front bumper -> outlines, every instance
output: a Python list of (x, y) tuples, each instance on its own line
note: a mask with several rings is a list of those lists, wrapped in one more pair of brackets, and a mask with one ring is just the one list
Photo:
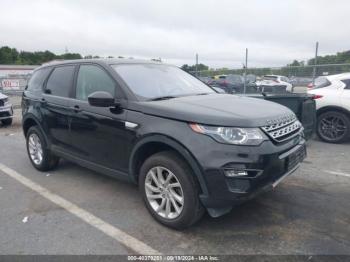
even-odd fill
[[(208, 190), (208, 194), (200, 196), (202, 204), (209, 209), (212, 208), (227, 208), (241, 203), (253, 198), (260, 193), (270, 190), (285, 178), (297, 170), (300, 164), (306, 156), (305, 140), (300, 137), (297, 143), (286, 149), (269, 153), (267, 150), (270, 146), (264, 146), (254, 150), (250, 150), (251, 154), (245, 154), (238, 152), (233, 154), (240, 157), (243, 160), (240, 162), (235, 161), (229, 162), (218, 168), (205, 168), (204, 176)], [(233, 177), (228, 177), (224, 174), (226, 170), (245, 170), (248, 174), (247, 176)], [(239, 157), (234, 157), (236, 161)]]
[(10, 105), (2, 106), (0, 106), (0, 120), (4, 120), (6, 119), (13, 118), (13, 109), (11, 103)]

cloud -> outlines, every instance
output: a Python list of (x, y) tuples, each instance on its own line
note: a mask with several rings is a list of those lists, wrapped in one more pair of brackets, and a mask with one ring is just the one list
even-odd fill
[(295, 59), (307, 59), (313, 57), (315, 41), (319, 41), (321, 55), (349, 49), (350, 39), (346, 37), (344, 29), (348, 20), (349, 1), (301, 0), (291, 0), (277, 1), (269, 0), (233, 1), (195, 0), (191, 1), (179, 0), (175, 1), (147, 0), (140, 1), (132, 0), (121, 1), (105, 0), (94, 1), (80, 0), (73, 1), (63, 0), (15, 1), (3, 0), (2, 5), (2, 14), (0, 18), (1, 45), (9, 45), (24, 50), (42, 50), (46, 49), (62, 54), (66, 46), (72, 52), (105, 56), (111, 55), (116, 56), (120, 55), (147, 58), (162, 57), (165, 61), (180, 65), (184, 63), (194, 64), (195, 53), (199, 53), (200, 61), (212, 67), (241, 67), (244, 60), (245, 47), (249, 48), (249, 66), (271, 66), (284, 65)]

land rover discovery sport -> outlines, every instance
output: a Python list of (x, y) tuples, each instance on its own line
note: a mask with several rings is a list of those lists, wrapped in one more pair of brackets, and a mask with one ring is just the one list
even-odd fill
[(75, 60), (44, 65), (35, 70), (23, 95), (22, 103), (23, 115), (23, 129), (30, 161), (37, 170), (46, 171), (56, 167), (61, 157), (101, 173), (127, 180), (138, 185), (146, 206), (153, 217), (167, 226), (179, 229), (190, 226), (200, 219), (206, 209), (213, 218), (229, 211), (234, 206), (253, 197), (259, 193), (274, 187), (283, 179), (297, 169), (306, 154), (302, 126), (291, 110), (276, 103), (258, 99), (219, 93), (189, 74), (174, 66), (154, 62), (131, 60)]

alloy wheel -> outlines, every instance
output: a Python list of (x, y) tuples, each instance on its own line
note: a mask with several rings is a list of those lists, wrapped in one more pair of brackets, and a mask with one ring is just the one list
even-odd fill
[(183, 209), (184, 203), (184, 196), (182, 188), (180, 183), (177, 177), (168, 168), (157, 166), (150, 169), (147, 174), (145, 181), (145, 189), (147, 200), (155, 212), (160, 216), (167, 219), (174, 219), (178, 217), (181, 213)]
[(37, 165), (40, 165), (43, 159), (43, 154), (42, 145), (40, 140), (37, 134), (33, 133), (32, 135), (31, 133), (28, 139), (28, 147), (31, 160)]
[(339, 140), (346, 135), (348, 127), (342, 118), (336, 115), (330, 115), (321, 119), (319, 125), (319, 133), (326, 139), (330, 141), (335, 141)]

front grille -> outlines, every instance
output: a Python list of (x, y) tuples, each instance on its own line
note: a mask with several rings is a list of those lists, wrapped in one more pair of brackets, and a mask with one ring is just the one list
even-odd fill
[(262, 130), (271, 138), (275, 141), (277, 142), (281, 142), (289, 139), (299, 133), (299, 132), (302, 128), (302, 124), (298, 121), (294, 115), (289, 115), (291, 116), (285, 117), (279, 121), (276, 121), (275, 123), (262, 127)]

